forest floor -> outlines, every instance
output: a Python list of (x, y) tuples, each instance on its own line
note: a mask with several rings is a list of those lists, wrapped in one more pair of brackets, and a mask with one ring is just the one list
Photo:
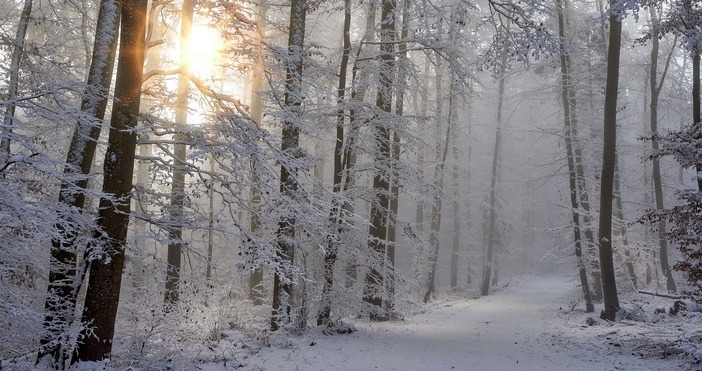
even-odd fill
[[(628, 310), (628, 318), (616, 323), (602, 321), (594, 313), (585, 313), (577, 301), (578, 293), (575, 283), (562, 276), (522, 276), (488, 296), (475, 299), (452, 297), (434, 301), (400, 321), (376, 323), (360, 322), (354, 324), (357, 331), (350, 334), (324, 335), (320, 329), (313, 329), (280, 345), (248, 348), (246, 354), (241, 350), (237, 358), (217, 363), (203, 363), (191, 369), (212, 370), (240, 369), (247, 370), (530, 370), (702, 370), (695, 357), (702, 332), (702, 316), (692, 312), (683, 317), (653, 313), (656, 308), (672, 304), (672, 300), (636, 294), (622, 298), (622, 306)], [(227, 339), (218, 344), (220, 350)]]
[[(488, 296), (481, 297), (463, 292), (445, 293), (425, 306), (398, 302), (404, 319), (386, 322), (371, 322), (357, 319), (351, 326), (353, 333), (326, 335), (323, 327), (314, 328), (295, 336), (282, 332), (276, 333), (244, 327), (223, 331), (217, 340), (207, 340), (194, 329), (185, 326), (178, 336), (169, 335), (159, 336), (144, 334), (144, 343), (137, 347), (135, 342), (118, 341), (112, 365), (81, 364), (73, 366), (75, 370), (107, 369), (112, 370), (272, 370), (334, 371), (351, 370), (559, 370), (702, 370), (702, 313), (690, 312), (673, 316), (660, 312), (673, 304), (674, 300), (635, 293), (620, 296), (625, 318), (615, 323), (600, 320), (598, 316), (601, 306), (596, 306), (596, 313), (586, 313), (575, 281), (561, 275), (533, 276), (529, 275), (505, 281)], [(26, 363), (0, 363), (0, 370), (30, 369), (33, 365), (27, 359)], [(142, 355), (131, 357), (136, 352)]]

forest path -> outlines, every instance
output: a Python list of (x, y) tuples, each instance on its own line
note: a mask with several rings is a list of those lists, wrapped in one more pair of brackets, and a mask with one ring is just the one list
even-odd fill
[(579, 310), (568, 311), (570, 303), (577, 295), (576, 284), (561, 276), (536, 276), (513, 281), (506, 287), (485, 297), (474, 299), (449, 300), (430, 302), (423, 313), (408, 316), (404, 321), (356, 324), (359, 331), (349, 335), (309, 335), (299, 339), (298, 344), (288, 349), (265, 348), (248, 363), (255, 370), (482, 370), (650, 370), (677, 369), (681, 365), (675, 361), (652, 358), (643, 359), (633, 354), (634, 350), (610, 341), (605, 323), (593, 332), (583, 321), (588, 316)]

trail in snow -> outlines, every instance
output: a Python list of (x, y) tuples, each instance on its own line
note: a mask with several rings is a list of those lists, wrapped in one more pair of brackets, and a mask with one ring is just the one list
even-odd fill
[(607, 338), (605, 329), (593, 335), (581, 321), (586, 317), (581, 313), (570, 318), (566, 310), (574, 294), (574, 284), (561, 276), (531, 277), (522, 282), (511, 282), (509, 286), (498, 292), (478, 299), (435, 303), (426, 312), (395, 322), (357, 324), (358, 332), (348, 335), (325, 336), (320, 334), (299, 338), (297, 345), (286, 349), (266, 348), (245, 361), (245, 369), (257, 370), (486, 370), (667, 370), (682, 367), (681, 361), (639, 357), (630, 349)]

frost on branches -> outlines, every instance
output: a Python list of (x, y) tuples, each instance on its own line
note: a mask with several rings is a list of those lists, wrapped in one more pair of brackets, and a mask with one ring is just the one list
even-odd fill
[[(683, 255), (683, 259), (674, 265), (674, 269), (685, 273), (690, 287), (682, 291), (683, 295), (697, 301), (702, 301), (702, 191), (691, 189), (678, 191), (677, 195), (682, 204), (666, 210), (654, 211), (649, 212), (645, 219), (653, 221), (665, 219), (670, 223), (671, 229), (667, 233), (668, 237), (677, 244), (680, 251)], [(702, 155), (702, 144), (699, 125), (692, 125), (677, 131), (672, 132), (664, 136), (654, 136), (654, 140), (658, 140), (661, 145), (661, 150), (653, 156), (673, 156), (682, 166), (699, 168)]]

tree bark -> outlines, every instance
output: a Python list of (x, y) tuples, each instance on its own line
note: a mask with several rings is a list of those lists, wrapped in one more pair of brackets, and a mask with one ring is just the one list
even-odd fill
[[(100, 5), (95, 33), (106, 37), (96, 37), (93, 49), (86, 87), (81, 104), (81, 114), (68, 149), (64, 174), (69, 179), (62, 183), (59, 193), (59, 202), (82, 212), (85, 202), (85, 191), (88, 185), (88, 178), (107, 105), (117, 45), (120, 10), (116, 0), (102, 0)], [(78, 231), (70, 227), (73, 221), (69, 215), (63, 215), (61, 223), (56, 224), (61, 237), (51, 240), (49, 281), (45, 305), (44, 334), (40, 342), (41, 346), (36, 361), (40, 361), (45, 355), (51, 355), (54, 367), (63, 368), (70, 357), (65, 348), (69, 339), (68, 329), (73, 320), (78, 291), (83, 277), (77, 276), (76, 266), (78, 254), (77, 243)]]
[[(652, 46), (651, 53), (651, 63), (649, 77), (650, 81), (649, 84), (651, 97), (650, 106), (650, 130), (653, 135), (652, 144), (653, 153), (657, 153), (659, 146), (656, 136), (658, 132), (658, 105), (659, 97), (668, 68), (672, 51), (667, 60), (665, 68), (659, 82), (657, 76), (659, 48), (659, 38), (656, 32), (651, 39)], [(660, 263), (663, 274), (666, 278), (666, 286), (669, 293), (676, 293), (677, 289), (668, 260), (668, 241), (666, 235), (667, 228), (665, 219), (661, 219), (658, 224), (658, 235)], [(664, 209), (660, 163), (659, 157), (654, 156), (652, 160), (653, 164), (653, 178), (656, 208), (658, 210)], [(651, 19), (651, 28), (655, 33), (660, 23), (655, 12), (655, 7), (651, 6), (649, 12)]]
[[(376, 167), (372, 186), (377, 195), (377, 199), (372, 203), (370, 213), (369, 242), (369, 248), (382, 259), (377, 266), (372, 266), (366, 274), (363, 298), (365, 302), (374, 306), (370, 316), (372, 320), (386, 320), (389, 316), (384, 312), (383, 301), (383, 292), (386, 277), (393, 277), (393, 267), (388, 265), (387, 234), (387, 215), (389, 208), (389, 198), (390, 185), (388, 181), (388, 175)], [(376, 106), (388, 114), (392, 112), (392, 91), (394, 83), (394, 47), (395, 15), (396, 5), (395, 0), (382, 0), (380, 43), (380, 57), (381, 63), (379, 77), (379, 84), (376, 100)], [(376, 146), (375, 162), (377, 166), (390, 163), (392, 156), (392, 147), (390, 129), (385, 122), (374, 124), (374, 131)]]
[(331, 294), (334, 282), (334, 267), (336, 263), (341, 233), (343, 232), (342, 202), (340, 199), (344, 174), (346, 170), (343, 163), (344, 151), (345, 102), (346, 84), (351, 47), (350, 35), (352, 0), (345, 0), (344, 5), (343, 44), (343, 51), (340, 65), (337, 92), (337, 107), (336, 140), (334, 154), (333, 193), (335, 193), (330, 217), (331, 225), (334, 230), (328, 237), (328, 245), (324, 258), (324, 281), (321, 304), (317, 319), (317, 326), (330, 323), (331, 307)]
[[(263, 114), (263, 106), (264, 100), (262, 94), (264, 74), (264, 46), (265, 32), (267, 25), (267, 16), (268, 4), (264, 2), (257, 7), (256, 23), (257, 27), (256, 38), (256, 46), (257, 50), (251, 89), (252, 96), (251, 101), (251, 116), (258, 127), (262, 124)], [(258, 178), (258, 172), (254, 171), (252, 175), (251, 199), (253, 211), (251, 213), (249, 227), (250, 232), (253, 236), (257, 236), (260, 232), (261, 228), (259, 215), (262, 196), (260, 189), (260, 181)], [(256, 267), (249, 277), (249, 298), (256, 306), (264, 304), (264, 296), (262, 290), (264, 276), (262, 267)], [(252, 167), (255, 169), (260, 166), (257, 159), (252, 158)]]
[(24, 48), (26, 40), (26, 35), (30, 20), (33, 0), (25, 0), (21, 14), (15, 38), (13, 44), (13, 49), (10, 62), (9, 76), (7, 98), (7, 105), (5, 109), (3, 120), (3, 125), (0, 129), (0, 164), (5, 164), (10, 157), (10, 146), (14, 123), (16, 107), (15, 101), (17, 97), (19, 88), (19, 82), (20, 66), (24, 52)]
[(573, 233), (578, 272), (586, 306), (586, 312), (594, 312), (594, 305), (590, 293), (589, 283), (583, 257), (581, 231), (578, 198), (577, 177), (573, 144), (573, 127), (575, 123), (576, 107), (575, 99), (571, 95), (572, 85), (570, 79), (570, 60), (568, 51), (565, 46), (565, 8), (562, 0), (556, 0), (556, 5), (558, 14), (559, 34), (560, 41), (559, 47), (561, 74), (561, 86), (562, 90), (561, 95), (563, 107), (565, 126), (565, 137), (569, 177), (570, 195)]
[(599, 235), (598, 241), (604, 305), (601, 317), (611, 321), (615, 320), (616, 314), (620, 309), (616, 285), (612, 249), (612, 221), (613, 185), (616, 149), (616, 122), (620, 50), (622, 22), (614, 15), (609, 15), (610, 28), (607, 64), (607, 74), (605, 94), (604, 117), (604, 135), (603, 156), (601, 178)]
[(449, 119), (443, 146), (443, 153), (436, 166), (434, 175), (436, 191), (433, 202), (431, 216), (431, 230), (429, 236), (429, 243), (433, 253), (430, 257), (430, 272), (427, 284), (427, 289), (423, 298), (423, 302), (426, 303), (430, 300), (431, 296), (435, 291), (435, 280), (437, 267), (438, 255), (440, 246), (439, 235), (441, 226), (444, 174), (445, 164), (447, 157), (448, 149), (452, 132), (452, 123)]
[(187, 124), (190, 75), (189, 51), (191, 40), (193, 16), (195, 0), (184, 0), (181, 13), (180, 48), (180, 58), (179, 65), (181, 72), (178, 77), (178, 82), (175, 113), (175, 128), (173, 152), (174, 156), (172, 169), (171, 198), (169, 211), (170, 219), (168, 231), (169, 239), (167, 254), (167, 264), (164, 303), (167, 309), (179, 302), (181, 259), (183, 244), (182, 234), (183, 230), (186, 166), (185, 161), (187, 149), (184, 143), (184, 131)]
[(497, 177), (499, 166), (499, 158), (501, 138), (502, 122), (502, 111), (506, 78), (504, 70), (499, 78), (498, 87), (498, 100), (496, 118), (496, 125), (495, 142), (493, 154), (490, 191), (490, 203), (488, 220), (487, 239), (487, 247), (484, 272), (481, 288), (481, 295), (488, 295), (490, 286), (491, 279), (497, 227), (496, 205), (497, 201)]
[(124, 265), (124, 253), (129, 219), (132, 182), (136, 143), (136, 128), (139, 111), (145, 47), (144, 43), (147, 6), (148, 0), (123, 0), (120, 45), (110, 131), (104, 163), (104, 177), (103, 192), (110, 197), (102, 197), (99, 204), (98, 225), (103, 236), (100, 246), (92, 246), (87, 253), (91, 261), (89, 277), (82, 322), (85, 327), (81, 332), (81, 341), (77, 346), (73, 361), (100, 361), (110, 358)]
[[(299, 138), (300, 130), (298, 121), (301, 117), (302, 93), (302, 75), (303, 71), (305, 23), (308, 6), (307, 0), (291, 0), (288, 45), (288, 54), (290, 58), (286, 68), (286, 78), (284, 104), (287, 113), (283, 125), (281, 152), (294, 154), (299, 152)], [(296, 219), (292, 216), (288, 216), (279, 222), (277, 231), (278, 245), (277, 257), (281, 265), (274, 274), (273, 297), (273, 310), (271, 320), (271, 330), (274, 331), (293, 322), (290, 317), (293, 297), (292, 268), (294, 261), (295, 246), (294, 244)], [(289, 199), (295, 199), (298, 186), (296, 168), (281, 164), (280, 177), (280, 192)]]

